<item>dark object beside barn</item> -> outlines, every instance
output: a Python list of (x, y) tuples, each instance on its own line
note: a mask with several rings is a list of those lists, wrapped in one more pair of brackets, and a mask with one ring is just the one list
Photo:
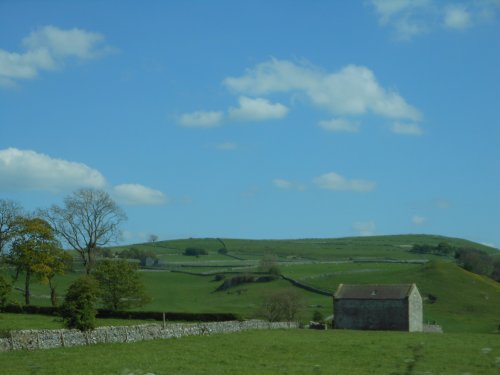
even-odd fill
[(381, 284), (359, 285), (340, 284), (334, 298), (334, 328), (339, 329), (378, 330), (390, 330), (416, 332), (422, 331), (423, 325), (422, 299), (416, 284), (385, 285)]

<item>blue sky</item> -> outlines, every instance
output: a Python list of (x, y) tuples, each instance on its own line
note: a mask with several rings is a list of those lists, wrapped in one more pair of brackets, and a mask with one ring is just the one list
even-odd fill
[(28, 210), (59, 204), (66, 195), (83, 186), (107, 190), (130, 217), (123, 227), (125, 242), (143, 242), (152, 233), (163, 239), (194, 237), (291, 238), (417, 233), (438, 234), (464, 238), (500, 247), (500, 0), (445, 1), (427, 0), (316, 1), (20, 1), (0, 0), (0, 198), (16, 200)]

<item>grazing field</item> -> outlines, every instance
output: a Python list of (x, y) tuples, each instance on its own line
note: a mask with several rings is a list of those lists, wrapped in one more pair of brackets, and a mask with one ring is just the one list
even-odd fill
[(9, 352), (0, 354), (1, 374), (10, 375), (39, 374), (86, 374), (90, 375), (115, 374), (139, 375), (154, 374), (334, 374), (358, 375), (461, 374), (497, 375), (500, 370), (500, 341), (496, 335), (476, 334), (418, 334), (378, 332), (289, 330), (277, 331), (251, 331), (222, 335), (189, 337), (129, 344), (110, 344), (85, 347), (45, 350), (30, 352)]
[[(266, 254), (276, 255), (276, 261), (281, 274), (305, 284), (333, 293), (340, 283), (416, 283), (424, 299), (424, 321), (441, 324), (446, 332), (468, 332), (489, 333), (497, 331), (500, 324), (500, 285), (489, 278), (470, 273), (457, 266), (452, 258), (425, 254), (414, 254), (409, 251), (413, 244), (437, 244), (443, 241), (456, 246), (471, 246), (496, 255), (499, 251), (464, 240), (435, 236), (386, 236), (363, 238), (267, 241), (223, 239), (228, 255), (220, 254), (222, 243), (215, 239), (192, 239), (132, 245), (128, 246), (152, 251), (159, 255), (160, 267), (141, 270), (141, 277), (153, 301), (137, 310), (202, 313), (207, 312), (227, 312), (239, 314), (243, 318), (259, 317), (260, 306), (265, 295), (274, 291), (294, 288), (302, 295), (303, 307), (298, 319), (307, 324), (317, 310), (324, 317), (332, 315), (332, 298), (300, 289), (280, 278), (271, 282), (242, 284), (220, 292), (214, 292), (224, 280), (215, 281), (217, 273), (228, 279), (239, 273), (250, 274), (259, 271), (259, 261)], [(50, 305), (48, 285), (32, 283), (32, 304)], [(70, 272), (55, 278), (60, 298), (64, 297), (67, 286), (78, 276), (79, 272)], [(209, 253), (198, 257), (181, 255), (186, 247), (203, 248)], [(22, 294), (17, 290), (13, 296), (22, 304)], [(9, 329), (9, 319), (4, 319), (3, 328)], [(23, 287), (21, 277), (16, 285), (19, 289)], [(128, 247), (112, 248), (116, 252)], [(20, 325), (12, 323), (13, 330)], [(36, 327), (35, 319), (31, 324)]]

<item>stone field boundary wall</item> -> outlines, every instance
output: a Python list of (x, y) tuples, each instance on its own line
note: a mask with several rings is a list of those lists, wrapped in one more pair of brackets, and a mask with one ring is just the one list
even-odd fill
[(159, 339), (179, 338), (184, 336), (205, 335), (238, 332), (246, 330), (281, 329), (298, 328), (298, 323), (292, 322), (268, 322), (257, 320), (243, 321), (212, 322), (204, 323), (171, 323), (164, 325), (155, 323), (130, 326), (99, 327), (93, 330), (84, 332), (77, 330), (60, 329), (56, 330), (26, 330), (10, 331), (10, 337), (0, 338), (0, 352), (15, 350), (30, 350), (91, 345), (102, 343), (123, 343)]

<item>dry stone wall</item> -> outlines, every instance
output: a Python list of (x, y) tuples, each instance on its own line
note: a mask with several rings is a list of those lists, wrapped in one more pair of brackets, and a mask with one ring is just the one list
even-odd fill
[(10, 332), (10, 337), (0, 338), (0, 352), (15, 350), (29, 350), (90, 345), (101, 343), (122, 343), (158, 339), (178, 338), (183, 336), (204, 335), (238, 332), (246, 330), (269, 329), (279, 329), (298, 328), (298, 324), (294, 322), (268, 322), (257, 320), (241, 321), (198, 323), (193, 324), (179, 323), (168, 324), (164, 326), (160, 324), (148, 324), (129, 326), (99, 327), (94, 330), (85, 332), (65, 329), (55, 330), (22, 330)]

